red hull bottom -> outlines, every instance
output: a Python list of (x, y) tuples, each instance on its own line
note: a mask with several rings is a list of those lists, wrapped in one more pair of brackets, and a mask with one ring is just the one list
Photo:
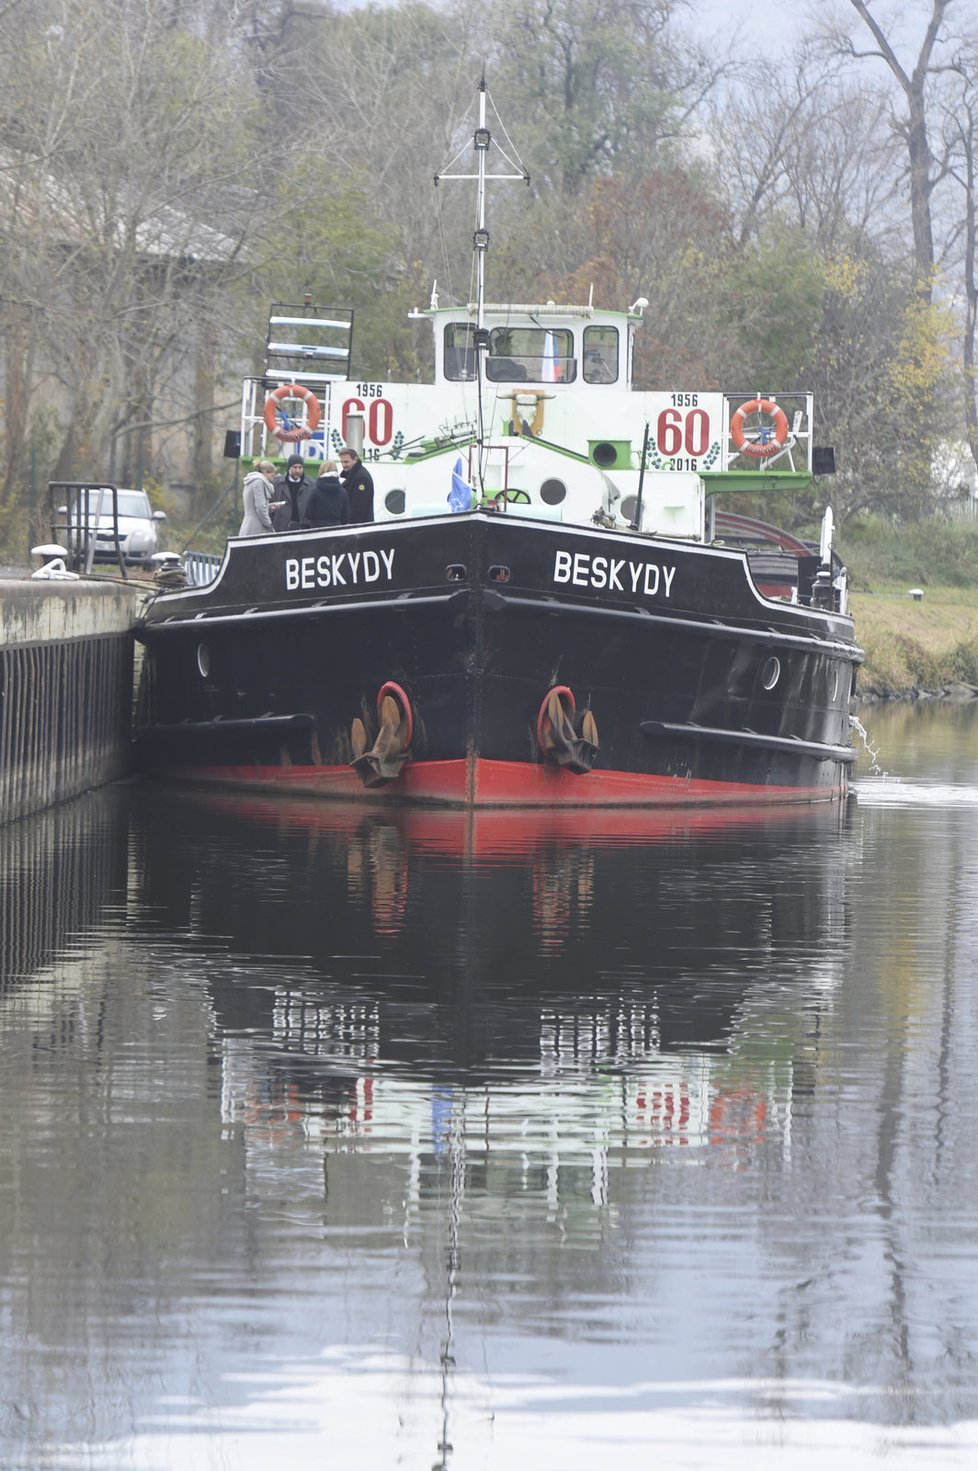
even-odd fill
[(452, 807), (611, 808), (705, 806), (736, 806), (840, 800), (846, 793), (845, 781), (829, 787), (756, 785), (596, 770), (581, 776), (542, 765), (481, 759), (463, 760), (407, 764), (397, 779), (375, 788), (365, 788), (349, 766), (264, 766), (250, 765), (163, 770), (160, 774), (197, 783), (277, 792), (320, 799), (418, 803)]

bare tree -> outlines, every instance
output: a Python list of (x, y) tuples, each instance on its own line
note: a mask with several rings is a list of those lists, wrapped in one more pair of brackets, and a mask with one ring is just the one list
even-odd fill
[(820, 60), (810, 47), (804, 45), (762, 90), (737, 88), (712, 109), (711, 138), (741, 245), (760, 235), (773, 224), (799, 226), (820, 248), (830, 250), (851, 239), (853, 232), (864, 232), (882, 241), (896, 222), (899, 166), (886, 124), (887, 102), (881, 92), (849, 85), (836, 59)]
[(978, 140), (978, 45), (961, 51), (956, 63), (960, 87), (945, 110), (944, 135), (948, 158), (948, 174), (961, 192), (952, 244), (959, 252), (964, 300), (962, 340), (963, 394), (966, 437), (973, 462), (978, 472), (978, 364), (976, 360), (976, 335), (978, 331)]
[(663, 148), (689, 135), (692, 120), (728, 64), (675, 26), (678, 14), (687, 7), (681, 0), (522, 0), (511, 9), (496, 39), (494, 54), (500, 58), (500, 95), (517, 111), (532, 139), (526, 151), (537, 180), (573, 196), (593, 177), (661, 164)]
[(197, 353), (213, 352), (215, 326), (226, 314), (226, 293), (254, 215), (254, 92), (234, 48), (205, 44), (198, 31), (174, 27), (173, 7), (164, 0), (106, 0), (97, 13), (80, 11), (67, 0), (25, 0), (17, 16), (19, 47), (5, 50), (0, 81), (0, 230), (4, 247), (0, 292), (7, 326), (4, 506), (14, 512), (24, 495), (23, 450), (31, 432), (55, 478), (68, 478), (77, 464), (87, 472), (131, 477), (144, 461), (146, 425), (183, 418), (190, 425), (209, 408), (192, 397), (208, 376), (188, 369)]
[(850, 36), (839, 45), (843, 53), (855, 59), (875, 58), (885, 62), (903, 95), (906, 111), (893, 117), (893, 125), (907, 150), (911, 218), (915, 260), (921, 293), (930, 300), (933, 288), (935, 257), (932, 218), (932, 194), (943, 172), (933, 155), (928, 110), (928, 86), (937, 72), (944, 69), (936, 58), (946, 12), (955, 0), (931, 0), (931, 13), (913, 65), (908, 67), (900, 60), (883, 24), (867, 0), (849, 0), (876, 43), (870, 50), (861, 49)]

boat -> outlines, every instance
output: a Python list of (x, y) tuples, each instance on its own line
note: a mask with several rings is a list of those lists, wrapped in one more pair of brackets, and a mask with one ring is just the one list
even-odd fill
[(150, 598), (136, 632), (144, 648), (135, 735), (141, 769), (171, 779), (340, 800), (418, 802), (456, 807), (624, 807), (774, 803), (841, 799), (854, 760), (848, 711), (861, 656), (847, 604), (847, 582), (827, 509), (817, 545), (723, 509), (725, 491), (799, 491), (830, 466), (832, 452), (814, 444), (812, 394), (774, 391), (638, 391), (631, 386), (633, 344), (648, 301), (612, 309), (584, 304), (493, 302), (486, 300), (486, 186), (490, 179), (527, 177), (503, 149), (498, 173), (483, 81), (471, 144), (435, 181), (470, 177), (478, 196), (474, 302), (442, 302), (436, 285), (418, 319), (430, 322), (435, 347), (432, 383), (399, 383), (351, 378), (352, 313), (313, 306), (272, 306), (262, 375), (245, 380), (236, 448), (245, 467), (299, 450), (312, 463), (351, 445), (374, 481), (374, 519), (368, 523), (229, 539), (218, 566), (191, 559)]

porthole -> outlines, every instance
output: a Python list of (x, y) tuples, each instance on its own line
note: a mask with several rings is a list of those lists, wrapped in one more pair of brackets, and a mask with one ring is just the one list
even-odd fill
[(564, 481), (557, 478), (550, 478), (542, 482), (540, 489), (541, 500), (548, 505), (558, 505), (564, 500), (567, 494), (567, 487)]
[(764, 689), (770, 692), (777, 684), (781, 674), (781, 666), (780, 661), (777, 657), (772, 655), (766, 660), (761, 672), (761, 682)]
[(210, 655), (209, 650), (206, 644), (202, 642), (198, 644), (196, 656), (197, 666), (201, 677), (206, 679), (209, 675), (210, 671)]
[(404, 513), (406, 505), (406, 494), (404, 489), (393, 489), (386, 494), (384, 503), (387, 510), (391, 515), (400, 515)]
[(637, 496), (629, 495), (622, 500), (619, 508), (621, 516), (631, 525), (636, 523), (638, 510), (638, 500)]

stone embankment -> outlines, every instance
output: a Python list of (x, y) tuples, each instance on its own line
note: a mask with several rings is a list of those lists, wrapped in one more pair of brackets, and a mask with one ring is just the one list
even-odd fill
[(0, 582), (0, 823), (19, 818), (127, 774), (129, 769), (133, 683), (134, 620), (145, 586), (115, 581), (36, 581), (5, 578)]

